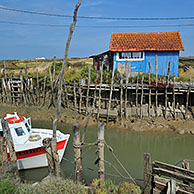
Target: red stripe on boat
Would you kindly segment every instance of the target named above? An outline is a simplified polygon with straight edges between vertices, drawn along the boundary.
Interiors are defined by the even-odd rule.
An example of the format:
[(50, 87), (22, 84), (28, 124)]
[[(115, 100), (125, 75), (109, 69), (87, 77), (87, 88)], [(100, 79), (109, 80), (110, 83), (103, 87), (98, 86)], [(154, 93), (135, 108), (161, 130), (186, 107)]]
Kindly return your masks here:
[[(35, 148), (27, 150), (16, 152), (17, 161), (18, 160), (28, 158), (38, 156), (46, 153), (43, 147), (38, 147), (40, 148)], [(57, 149), (60, 150), (64, 148), (67, 141), (67, 139), (57, 142)], [(8, 152), (8, 159), (10, 162), (10, 157)]]

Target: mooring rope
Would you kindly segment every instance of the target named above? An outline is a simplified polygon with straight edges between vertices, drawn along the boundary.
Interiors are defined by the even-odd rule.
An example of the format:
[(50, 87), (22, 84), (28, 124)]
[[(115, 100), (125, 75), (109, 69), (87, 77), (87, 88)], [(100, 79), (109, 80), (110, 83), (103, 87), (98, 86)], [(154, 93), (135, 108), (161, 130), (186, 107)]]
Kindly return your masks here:
[(131, 179), (134, 184), (137, 184), (133, 178), (123, 165), (116, 155), (114, 153), (113, 148), (106, 143), (106, 142), (105, 140), (105, 144), (108, 149), (113, 155), (116, 160), (126, 173), (130, 179)]

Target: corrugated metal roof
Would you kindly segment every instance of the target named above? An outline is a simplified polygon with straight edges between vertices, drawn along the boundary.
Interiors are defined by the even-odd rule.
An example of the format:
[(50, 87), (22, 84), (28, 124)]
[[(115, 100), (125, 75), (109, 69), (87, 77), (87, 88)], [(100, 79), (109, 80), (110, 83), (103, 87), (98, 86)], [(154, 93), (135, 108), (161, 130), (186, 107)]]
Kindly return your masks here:
[(183, 44), (179, 32), (153, 32), (151, 33), (112, 33), (112, 35), (110, 45), (110, 51), (126, 52), (129, 51), (179, 51), (184, 50)]

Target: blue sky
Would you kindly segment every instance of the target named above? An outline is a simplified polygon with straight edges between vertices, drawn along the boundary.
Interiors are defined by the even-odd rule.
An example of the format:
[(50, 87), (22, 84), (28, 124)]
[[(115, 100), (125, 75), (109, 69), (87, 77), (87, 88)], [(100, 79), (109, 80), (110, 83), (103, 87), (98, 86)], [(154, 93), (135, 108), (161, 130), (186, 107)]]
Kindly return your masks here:
[[(47, 58), (51, 58), (56, 55), (58, 58), (62, 58), (64, 54), (65, 45), (69, 29), (67, 27), (61, 28), (24, 25), (17, 25), (0, 23), (0, 59), (32, 59), (42, 55)], [(82, 0), (82, 4), (79, 10), (79, 16), (115, 17), (181, 17), (194, 16), (193, 7), (194, 9), (194, 0), (187, 0), (185, 1), (179, 0), (121, 0)], [(100, 53), (104, 51), (108, 50), (112, 31), (113, 32), (155, 32), (176, 31), (180, 31), (185, 50), (186, 51), (181, 52), (181, 56), (194, 56), (194, 26), (186, 27), (181, 26), (177, 27), (159, 27), (123, 28), (93, 28), (77, 27), (74, 33), (72, 41), (70, 46), (69, 57), (87, 57), (91, 55)], [(61, 14), (72, 15), (77, 0), (9, 0), (0, 0), (0, 6), (31, 11)], [(71, 18), (50, 17), (26, 14), (2, 10), (0, 8), (0, 21), (46, 24), (68, 25), (72, 22)], [(79, 19), (77, 25), (80, 26), (126, 26), (171, 25), (194, 24), (194, 20), (164, 21), (125, 21), (103, 20), (95, 20)]]

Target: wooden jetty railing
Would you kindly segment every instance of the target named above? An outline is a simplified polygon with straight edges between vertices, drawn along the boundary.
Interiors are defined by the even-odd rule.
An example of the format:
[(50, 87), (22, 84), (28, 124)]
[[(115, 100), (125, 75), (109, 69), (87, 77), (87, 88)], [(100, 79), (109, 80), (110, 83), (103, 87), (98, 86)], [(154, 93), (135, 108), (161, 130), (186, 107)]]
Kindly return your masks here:
[[(180, 116), (186, 119), (190, 113), (191, 117), (194, 115), (191, 108), (194, 104), (194, 83), (187, 83), (175, 82), (175, 75), (171, 81), (168, 74), (167, 79), (154, 82), (151, 82), (150, 73), (149, 74), (149, 80), (146, 81), (144, 74), (143, 76), (137, 75), (136, 82), (127, 80), (123, 77), (119, 80), (115, 80), (114, 71), (113, 72), (111, 82), (109, 85), (102, 82), (102, 66), (100, 81), (99, 83), (91, 84), (91, 77), (90, 75), (91, 69), (89, 65), (88, 83), (84, 83), (82, 79), (78, 84), (75, 80), (73, 84), (68, 84), (64, 82), (63, 86), (62, 101), (62, 106), (65, 108), (69, 108), (82, 114), (88, 115), (92, 107), (94, 109), (93, 113), (98, 121), (99, 118), (106, 118), (107, 122), (114, 119), (127, 119), (130, 117), (144, 118), (142, 117), (154, 117), (161, 116), (166, 118), (171, 117), (175, 119)], [(19, 78), (8, 78), (7, 73), (0, 81), (0, 103), (18, 105), (40, 106), (55, 107), (57, 103), (58, 82), (61, 75), (55, 76), (55, 71), (52, 73), (50, 65), (49, 72), (50, 79), (47, 79), (48, 75), (47, 74), (48, 68), (46, 67), (43, 81), (40, 83), (38, 70), (36, 71), (37, 75), (34, 79), (28, 77), (28, 71), (27, 66), (25, 72), (25, 78), (21, 73)]]
[(177, 193), (184, 194), (194, 193), (194, 171), (189, 170), (188, 167), (188, 162), (183, 160), (182, 168), (177, 166), (157, 161), (152, 162), (152, 170), (151, 167), (151, 158), (150, 154), (144, 154), (144, 194), (152, 194), (150, 193), (157, 194), (173, 194)]

